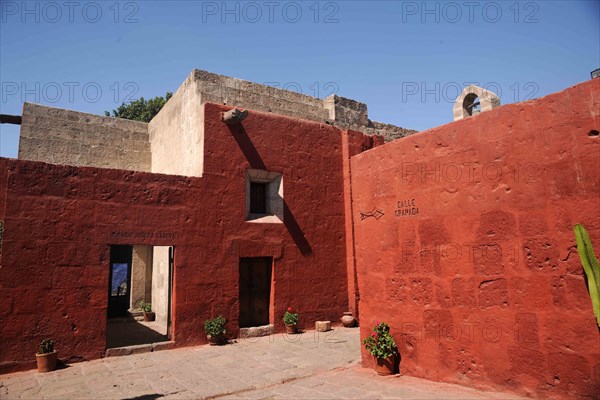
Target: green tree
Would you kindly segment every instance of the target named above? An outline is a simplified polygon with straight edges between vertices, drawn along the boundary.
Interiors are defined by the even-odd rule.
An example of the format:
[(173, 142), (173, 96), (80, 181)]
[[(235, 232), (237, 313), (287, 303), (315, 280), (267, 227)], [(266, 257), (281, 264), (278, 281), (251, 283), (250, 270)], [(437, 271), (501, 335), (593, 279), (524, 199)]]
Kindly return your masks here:
[(148, 122), (155, 116), (172, 96), (172, 92), (167, 92), (165, 97), (160, 96), (147, 100), (142, 97), (140, 99), (131, 101), (129, 104), (122, 103), (117, 109), (112, 111), (112, 116), (109, 111), (105, 111), (105, 115), (120, 118)]

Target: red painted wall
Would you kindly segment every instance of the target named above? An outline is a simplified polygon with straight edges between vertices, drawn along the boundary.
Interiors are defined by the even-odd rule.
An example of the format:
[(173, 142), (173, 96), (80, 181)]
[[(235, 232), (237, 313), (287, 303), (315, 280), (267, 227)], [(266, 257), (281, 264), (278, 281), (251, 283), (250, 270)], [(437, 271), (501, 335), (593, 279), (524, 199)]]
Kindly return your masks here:
[[(376, 320), (388, 322), (401, 354), (400, 372), (418, 377), (546, 397), (595, 397), (600, 391), (600, 336), (584, 281), (572, 230), (574, 223), (583, 223), (590, 233), (596, 252), (600, 255), (600, 138), (589, 133), (600, 128), (600, 80), (593, 80), (537, 100), (510, 105), (410, 136), (355, 156), (351, 160), (356, 259), (360, 295), (361, 337), (367, 336)], [(359, 214), (377, 208), (386, 214), (378, 220), (372, 217), (360, 221)], [(373, 361), (363, 348), (363, 363), (369, 367)]]
[(353, 156), (371, 148), (384, 144), (384, 138), (380, 136), (366, 136), (359, 132), (351, 131), (345, 131), (342, 135), (343, 164), (344, 186), (345, 220), (346, 246), (346, 264), (348, 287), (348, 310), (352, 312), (358, 322), (360, 318), (359, 307), (358, 307), (360, 295), (358, 287), (354, 245), (354, 213), (352, 201), (351, 170), (350, 163)]
[[(211, 104), (205, 104), (205, 165), (202, 179), (107, 169), (70, 167), (0, 158), (0, 216), (4, 216), (4, 238), (0, 271), (0, 373), (33, 367), (38, 343), (42, 338), (53, 337), (62, 360), (71, 361), (100, 358), (105, 349), (109, 248), (111, 244), (175, 245), (175, 261), (173, 311), (174, 339), (178, 347), (206, 343), (202, 321), (218, 314), (226, 316), (231, 336), (237, 336), (239, 311), (238, 290), (238, 263), (240, 257), (272, 256), (274, 261), (271, 321), (279, 332), (284, 329), (281, 319), (286, 308), (291, 306), (300, 311), (300, 327), (311, 328), (316, 320), (338, 320), (348, 308), (342, 149), (342, 132), (331, 126), (251, 110), (241, 129), (231, 129), (221, 121), (221, 113), (229, 108)], [(283, 224), (258, 224), (245, 222), (245, 171), (248, 167), (282, 172), (286, 210)], [(121, 239), (114, 232), (126, 232), (138, 237)], [(173, 233), (175, 238), (159, 239), (159, 233)]]

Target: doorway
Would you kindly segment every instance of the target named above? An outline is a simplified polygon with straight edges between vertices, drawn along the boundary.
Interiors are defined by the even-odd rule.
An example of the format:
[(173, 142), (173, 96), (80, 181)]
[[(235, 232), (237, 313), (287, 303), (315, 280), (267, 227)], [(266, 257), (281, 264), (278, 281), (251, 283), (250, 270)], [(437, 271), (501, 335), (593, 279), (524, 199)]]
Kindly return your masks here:
[(133, 250), (132, 246), (126, 245), (117, 245), (111, 246), (110, 253), (109, 293), (108, 308), (108, 318), (122, 317), (126, 317), (130, 306), (131, 292), (131, 284), (132, 254)]
[[(108, 290), (107, 331), (106, 335), (107, 349), (135, 345), (147, 344), (172, 340), (171, 329), (171, 314), (174, 261), (174, 246), (124, 245), (111, 245), (110, 250), (110, 266)], [(149, 305), (154, 316), (154, 320), (145, 320), (145, 314), (141, 307), (144, 304)]]
[(270, 322), (270, 306), (271, 284), (272, 266), (273, 262), (271, 257), (261, 257), (259, 258), (240, 258), (239, 265), (239, 299), (240, 303), (239, 324), (240, 328), (254, 327), (268, 325)]

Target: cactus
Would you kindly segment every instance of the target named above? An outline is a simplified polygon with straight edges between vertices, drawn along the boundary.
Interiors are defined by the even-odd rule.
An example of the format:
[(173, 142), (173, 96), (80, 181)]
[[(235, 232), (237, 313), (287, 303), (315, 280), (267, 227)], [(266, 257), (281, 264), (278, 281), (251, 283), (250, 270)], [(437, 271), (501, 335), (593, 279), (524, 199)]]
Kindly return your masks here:
[(588, 285), (588, 289), (591, 299), (598, 326), (600, 327), (600, 268), (597, 260), (587, 232), (581, 224), (575, 224), (574, 229), (578, 251), (587, 279)]
[(44, 354), (53, 353), (54, 351), (54, 344), (52, 340), (48, 338), (43, 340), (42, 340), (39, 347), (38, 354)]

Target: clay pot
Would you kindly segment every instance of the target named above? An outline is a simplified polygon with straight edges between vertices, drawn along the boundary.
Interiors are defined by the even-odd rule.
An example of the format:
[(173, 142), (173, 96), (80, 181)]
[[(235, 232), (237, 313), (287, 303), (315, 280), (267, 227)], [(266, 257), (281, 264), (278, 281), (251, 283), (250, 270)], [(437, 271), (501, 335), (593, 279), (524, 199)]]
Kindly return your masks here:
[(144, 321), (148, 322), (155, 321), (155, 316), (156, 318), (155, 312), (145, 312), (143, 313), (144, 319)]
[(386, 376), (395, 374), (395, 367), (396, 355), (393, 355), (385, 359), (381, 358), (376, 358), (375, 370), (378, 375)]
[(53, 371), (56, 369), (58, 353), (58, 351), (55, 351), (51, 353), (41, 354), (36, 354), (37, 366), (39, 372), (42, 373)]
[(224, 342), (224, 336), (222, 333), (217, 335), (211, 336), (213, 335), (207, 335), (207, 338), (211, 346), (218, 345), (222, 345)]
[(352, 327), (355, 325), (355, 320), (353, 316), (352, 317), (352, 312), (344, 312), (342, 317), (341, 320), (343, 326), (347, 328)]
[(297, 326), (296, 324), (292, 324), (290, 325), (286, 325), (286, 333), (289, 334), (296, 334), (298, 333)]

